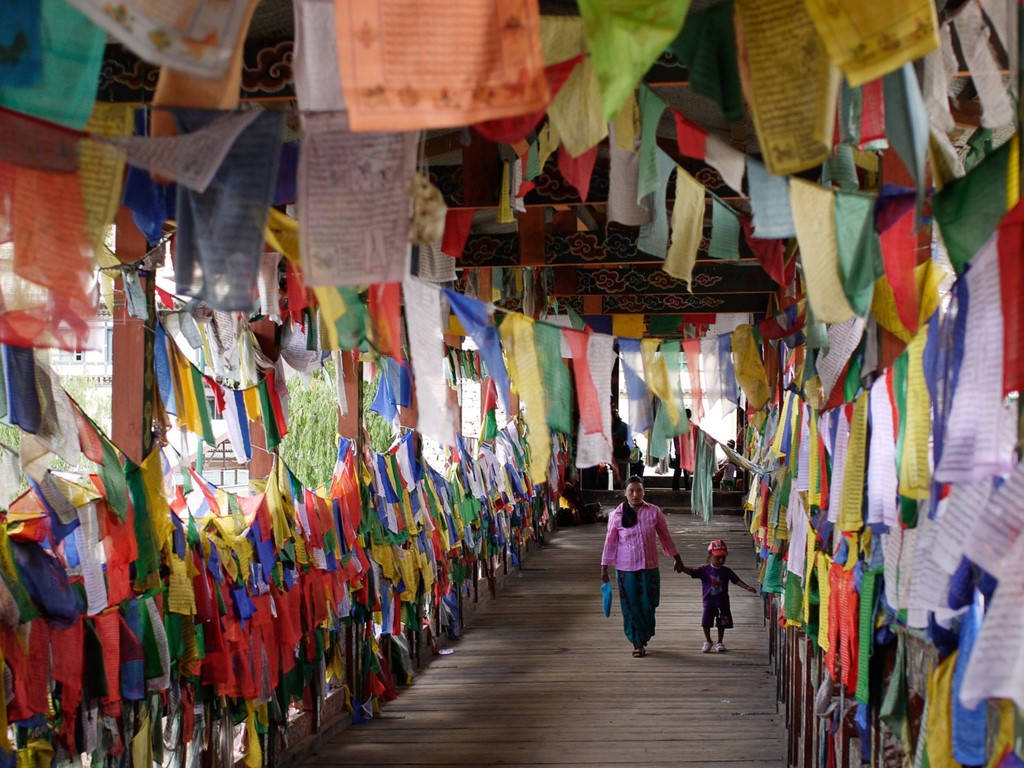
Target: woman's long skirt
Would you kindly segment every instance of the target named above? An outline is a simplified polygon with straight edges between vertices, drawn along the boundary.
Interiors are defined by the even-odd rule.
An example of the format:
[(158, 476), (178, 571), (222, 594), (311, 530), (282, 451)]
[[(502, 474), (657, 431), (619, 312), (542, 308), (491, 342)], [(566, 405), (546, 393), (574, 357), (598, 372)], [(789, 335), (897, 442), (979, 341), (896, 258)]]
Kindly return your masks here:
[(617, 577), (621, 609), (623, 617), (625, 635), (635, 647), (645, 646), (655, 634), (655, 611), (660, 601), (660, 574), (658, 568), (635, 571), (617, 571)]

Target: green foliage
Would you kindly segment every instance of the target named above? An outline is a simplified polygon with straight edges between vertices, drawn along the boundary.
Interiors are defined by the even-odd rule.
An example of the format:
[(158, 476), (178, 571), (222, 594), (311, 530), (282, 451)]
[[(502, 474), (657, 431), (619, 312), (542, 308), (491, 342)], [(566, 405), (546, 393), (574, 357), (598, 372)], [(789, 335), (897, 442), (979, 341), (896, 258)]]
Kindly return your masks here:
[(371, 449), (378, 453), (384, 453), (390, 448), (396, 436), (391, 424), (376, 412), (369, 409), (376, 394), (379, 382), (380, 370), (378, 370), (372, 381), (362, 381), (362, 417), (364, 426), (369, 439)]
[(329, 366), (313, 374), (308, 384), (299, 376), (294, 376), (288, 383), (289, 402), (288, 419), (288, 432), (280, 444), (279, 453), (304, 486), (314, 488), (329, 483), (335, 465), (337, 453), (337, 411), (336, 392), (333, 380), (333, 366)]
[[(337, 453), (337, 407), (333, 363), (329, 362), (323, 369), (315, 373), (308, 384), (297, 375), (288, 381), (289, 401), (288, 432), (278, 449), (282, 457), (301, 482), (308, 487), (316, 487), (329, 483), (335, 465)], [(362, 383), (362, 421), (372, 449), (378, 452), (385, 452), (396, 438), (392, 426), (375, 412), (368, 410), (377, 389), (379, 373), (372, 381)]]

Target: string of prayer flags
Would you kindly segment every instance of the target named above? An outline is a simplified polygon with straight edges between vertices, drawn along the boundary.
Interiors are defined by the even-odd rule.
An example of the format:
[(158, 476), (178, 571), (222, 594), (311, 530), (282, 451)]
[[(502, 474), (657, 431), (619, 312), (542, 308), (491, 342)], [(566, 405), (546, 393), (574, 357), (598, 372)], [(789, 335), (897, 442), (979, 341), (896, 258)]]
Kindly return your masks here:
[(335, 2), (335, 27), (342, 84), (351, 127), (355, 131), (403, 131), (464, 125), (539, 111), (550, 101), (541, 45), (538, 6), (506, 0), (478, 0), (458, 5), (436, 0), (418, 6), (418, 14), (409, 14), (405, 6), (392, 0), (370, 0), (366, 2)]
[[(838, 89), (838, 70), (832, 65), (803, 0), (736, 0), (736, 10), (740, 73), (752, 112), (766, 167), (773, 174), (793, 173), (823, 163), (831, 151), (835, 118), (835, 102)], [(801, 78), (792, 77), (791, 62), (793, 50), (801, 51)]]
[(809, 303), (815, 318), (822, 322), (843, 322), (851, 317), (853, 311), (848, 302), (839, 275), (834, 191), (794, 177), (789, 183), (789, 196), (800, 252)]
[(882, 256), (878, 236), (875, 230), (875, 197), (867, 195), (839, 190), (835, 194), (836, 243), (838, 254), (838, 262), (844, 293), (853, 312), (862, 317), (866, 315), (871, 305), (874, 283), (883, 273)]
[(833, 62), (842, 69), (850, 86), (857, 86), (893, 71), (908, 63), (924, 56), (938, 47), (938, 21), (932, 0), (897, 0), (880, 8), (868, 8), (853, 0), (843, 0), (827, 3), (823, 0), (807, 0), (806, 7)]
[[(283, 113), (264, 111), (238, 135), (205, 192), (198, 193), (179, 185), (176, 204), (177, 226), (175, 261), (175, 275), (178, 293), (202, 299), (213, 309), (228, 311), (249, 311), (255, 305), (257, 279), (262, 256), (265, 226), (276, 180), (284, 118)], [(197, 110), (178, 110), (175, 114), (183, 132), (198, 130), (216, 118), (216, 113)]]
[(688, 289), (692, 294), (692, 273), (700, 246), (703, 230), (705, 207), (705, 187), (681, 167), (676, 166), (676, 175), (675, 199), (672, 214), (672, 238), (669, 245), (663, 269), (667, 274), (687, 282)]
[[(586, 432), (582, 419), (577, 437), (576, 467), (581, 468), (591, 467), (601, 463), (612, 464), (611, 374), (615, 358), (613, 348), (614, 340), (611, 336), (595, 333), (585, 334), (586, 346), (586, 355), (585, 359), (596, 393), (597, 405), (600, 415), (601, 430), (591, 433)], [(584, 361), (579, 359), (574, 351), (574, 374)], [(583, 398), (579, 391), (579, 382), (577, 378), (577, 390), (582, 414)], [(580, 333), (566, 329), (562, 332), (568, 336)]]
[(526, 409), (525, 417), (528, 429), (527, 440), (530, 449), (531, 467), (530, 476), (533, 483), (544, 483), (550, 458), (551, 443), (547, 422), (547, 410), (534, 333), (534, 320), (519, 313), (512, 313), (505, 317), (499, 330), (503, 346), (509, 355), (509, 372)]
[[(63, 0), (40, 0), (41, 14), (39, 32), (25, 40), (25, 46), (41, 46), (41, 55), (29, 68), (41, 74), (41, 79), (31, 76), (23, 84), (9, 83), (0, 85), (0, 106), (33, 115), (46, 121), (77, 130), (83, 129), (92, 114), (106, 38), (105, 32)], [(19, 47), (16, 40), (13, 47)]]
[(409, 230), (407, 183), (415, 171), (417, 140), (416, 133), (355, 133), (348, 130), (341, 114), (304, 114), (298, 178), (298, 214), (304, 278), (312, 286), (350, 285), (401, 281), (407, 269)]
[(487, 374), (494, 382), (501, 397), (503, 406), (507, 412), (511, 411), (510, 387), (508, 374), (502, 355), (502, 349), (499, 343), (499, 330), (492, 324), (488, 305), (481, 301), (449, 289), (445, 289), (445, 295), (452, 310), (467, 334), (471, 337), (478, 348), (487, 370)]
[(636, 85), (654, 62), (676, 37), (682, 27), (690, 4), (689, 0), (634, 0), (612, 5), (600, 0), (582, 0), (578, 5), (584, 24), (590, 57), (594, 62), (602, 96), (603, 114), (605, 121), (611, 120), (632, 93)]

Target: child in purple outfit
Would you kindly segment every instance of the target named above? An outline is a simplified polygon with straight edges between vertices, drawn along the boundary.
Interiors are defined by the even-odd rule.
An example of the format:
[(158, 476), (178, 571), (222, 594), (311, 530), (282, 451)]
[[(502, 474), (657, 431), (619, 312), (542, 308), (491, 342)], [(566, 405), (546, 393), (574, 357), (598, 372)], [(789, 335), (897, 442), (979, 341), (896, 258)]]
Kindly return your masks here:
[[(728, 593), (728, 583), (732, 582), (756, 595), (757, 590), (741, 580), (734, 571), (724, 565), (728, 552), (726, 542), (717, 538), (708, 545), (708, 564), (694, 568), (683, 566), (682, 571), (694, 578), (699, 578), (702, 583), (702, 598), (703, 610), (701, 623), (705, 639), (702, 649), (703, 654), (713, 651), (719, 653), (727, 651), (723, 642), (725, 630), (733, 626)], [(717, 643), (712, 645), (710, 630), (713, 625), (717, 625), (718, 631)]]

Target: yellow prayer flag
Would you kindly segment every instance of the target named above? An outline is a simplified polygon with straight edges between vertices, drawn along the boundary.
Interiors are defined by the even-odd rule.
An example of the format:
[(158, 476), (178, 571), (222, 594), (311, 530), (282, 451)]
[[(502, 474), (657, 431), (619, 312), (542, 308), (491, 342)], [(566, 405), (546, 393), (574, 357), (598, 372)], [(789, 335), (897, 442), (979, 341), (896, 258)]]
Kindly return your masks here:
[(937, 49), (939, 45), (938, 22), (932, 0), (888, 0), (884, 3), (866, 3), (861, 0), (805, 0), (806, 7), (833, 62), (842, 69), (850, 86), (855, 87), (886, 74)]
[(831, 153), (839, 72), (831, 63), (803, 0), (739, 0), (735, 5), (739, 67), (744, 93), (751, 108), (766, 167), (772, 174), (789, 174), (820, 164)]
[(662, 402), (666, 408), (670, 423), (675, 424), (679, 418), (679, 405), (675, 401), (666, 362), (663, 356), (656, 354), (661, 343), (661, 339), (643, 339), (641, 345), (646, 380), (649, 388)]
[(818, 635), (817, 640), (819, 648), (826, 653), (830, 649), (829, 634), (829, 625), (831, 620), (830, 605), (831, 586), (829, 580), (829, 573), (832, 559), (823, 553), (819, 553), (816, 562), (819, 591)]
[(735, 376), (752, 407), (759, 410), (767, 403), (771, 394), (764, 366), (756, 343), (753, 336), (752, 327), (748, 324), (737, 326), (732, 335), (732, 352)]
[(646, 329), (645, 324), (644, 315), (640, 314), (612, 314), (612, 334), (617, 337), (636, 338), (643, 338)]
[[(86, 230), (97, 259), (105, 252), (104, 239), (120, 204), (125, 162), (125, 156), (122, 150), (105, 143), (86, 138), (79, 142), (79, 172), (86, 223)], [(87, 134), (101, 136), (130, 136), (134, 129), (134, 110), (129, 104), (110, 104), (97, 102), (85, 130)]]
[[(851, 423), (845, 470), (843, 476), (842, 495), (838, 518), (839, 530), (846, 532), (854, 532), (860, 530), (863, 524), (862, 509), (865, 484), (866, 480), (865, 475), (867, 452), (867, 439), (869, 404), (868, 406), (869, 391), (865, 390), (856, 399)], [(850, 561), (857, 560), (851, 557)]]
[(847, 300), (840, 277), (836, 233), (834, 194), (832, 190), (798, 178), (791, 178), (789, 186), (790, 202), (794, 224), (800, 249), (800, 256), (808, 298), (814, 317), (818, 322), (837, 323), (850, 319), (854, 313)]
[(640, 118), (637, 100), (634, 92), (629, 96), (613, 120), (616, 147), (621, 150), (631, 152), (635, 151), (635, 142), (640, 133)]
[(544, 123), (538, 134), (538, 153), (539, 167), (543, 170), (550, 156), (558, 147), (560, 143), (560, 138), (557, 130), (551, 121), (549, 120)]
[(510, 359), (509, 370), (526, 410), (525, 419), (529, 430), (527, 440), (530, 450), (530, 480), (536, 484), (546, 480), (551, 453), (550, 435), (547, 424), (544, 392), (534, 337), (533, 319), (515, 312), (505, 318), (499, 329), (502, 344)]
[(899, 494), (914, 499), (928, 499), (930, 492), (931, 472), (929, 462), (929, 448), (931, 433), (930, 410), (930, 396), (925, 380), (923, 368), (923, 354), (927, 336), (927, 326), (923, 326), (909, 343), (907, 350), (908, 358), (906, 408), (906, 424), (902, 458), (899, 475)]
[(958, 651), (954, 651), (936, 666), (929, 677), (927, 688), (927, 715), (922, 736), (925, 740), (929, 764), (933, 766), (946, 766), (954, 768), (962, 765), (953, 758), (951, 733), (953, 729), (952, 716), (953, 677)]
[(1020, 199), (1020, 173), (1019, 169), (1020, 157), (1020, 143), (1018, 134), (1014, 134), (1010, 140), (1010, 144), (1009, 157), (1007, 163), (1007, 176), (1006, 211), (1012, 210), (1016, 206)]
[[(551, 135), (545, 137), (543, 128), (539, 137), (539, 158), (542, 169), (551, 152), (562, 142), (573, 156), (577, 157), (607, 136), (607, 125), (603, 118), (600, 89), (593, 65), (588, 58), (575, 67), (559, 93), (548, 106), (548, 124), (551, 128)], [(545, 62), (549, 65), (565, 61), (586, 52), (586, 40), (583, 20), (577, 16), (563, 16), (541, 15), (541, 41)]]
[(703, 224), (705, 209), (705, 188), (681, 167), (677, 165), (675, 196), (672, 214), (672, 235), (663, 269), (667, 274), (687, 282), (689, 292), (692, 293), (692, 271), (695, 264), (703, 232)]

